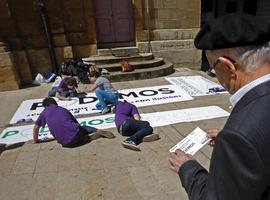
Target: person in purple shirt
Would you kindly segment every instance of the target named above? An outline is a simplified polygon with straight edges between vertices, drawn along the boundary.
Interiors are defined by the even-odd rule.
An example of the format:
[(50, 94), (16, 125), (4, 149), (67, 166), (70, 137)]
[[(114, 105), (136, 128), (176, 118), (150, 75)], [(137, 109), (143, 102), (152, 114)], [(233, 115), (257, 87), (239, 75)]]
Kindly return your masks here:
[(119, 101), (116, 106), (115, 111), (115, 123), (118, 131), (121, 135), (125, 136), (129, 136), (127, 139), (122, 142), (122, 145), (126, 148), (137, 151), (140, 151), (138, 144), (142, 142), (148, 142), (152, 141), (157, 140), (159, 139), (159, 135), (155, 133), (153, 133), (153, 129), (150, 125), (149, 122), (140, 120), (141, 119), (140, 115), (136, 106), (126, 101), (122, 102)]
[(35, 143), (42, 142), (38, 139), (39, 131), (40, 127), (44, 127), (47, 123), (49, 129), (51, 133), (57, 141), (65, 147), (73, 147), (79, 144), (84, 141), (87, 137), (85, 136), (89, 136), (88, 139), (93, 140), (103, 136), (111, 139), (115, 137), (113, 133), (108, 131), (99, 130), (93, 127), (87, 126), (81, 126), (72, 114), (66, 109), (60, 106), (58, 106), (56, 101), (52, 98), (48, 97), (43, 100), (43, 106), (46, 108), (42, 112), (37, 120), (33, 129), (33, 142)]
[(77, 97), (78, 95), (82, 95), (78, 89), (78, 87), (77, 80), (73, 77), (68, 77), (70, 76), (63, 78), (58, 86), (54, 87), (49, 91), (48, 96), (51, 97), (55, 96), (56, 97), (60, 100), (71, 100), (71, 97)]

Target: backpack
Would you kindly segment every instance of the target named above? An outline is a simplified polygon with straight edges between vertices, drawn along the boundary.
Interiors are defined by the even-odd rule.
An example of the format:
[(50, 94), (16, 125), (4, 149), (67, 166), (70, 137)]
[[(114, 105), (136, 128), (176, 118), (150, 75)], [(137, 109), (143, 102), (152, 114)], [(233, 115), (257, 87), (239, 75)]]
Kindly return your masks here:
[(131, 65), (130, 64), (128, 61), (123, 61), (120, 63), (122, 68), (122, 72), (129, 72), (134, 70), (133, 66)]

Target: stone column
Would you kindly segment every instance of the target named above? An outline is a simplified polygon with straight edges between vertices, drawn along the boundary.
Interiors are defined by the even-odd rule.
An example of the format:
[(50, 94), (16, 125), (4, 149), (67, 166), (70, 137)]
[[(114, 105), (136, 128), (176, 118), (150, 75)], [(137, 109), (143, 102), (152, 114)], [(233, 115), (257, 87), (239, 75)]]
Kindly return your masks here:
[(18, 73), (15, 66), (13, 57), (12, 52), (7, 51), (7, 49), (5, 45), (0, 38), (0, 91), (4, 91), (11, 90), (19, 89), (20, 85), (20, 82), (18, 77)]

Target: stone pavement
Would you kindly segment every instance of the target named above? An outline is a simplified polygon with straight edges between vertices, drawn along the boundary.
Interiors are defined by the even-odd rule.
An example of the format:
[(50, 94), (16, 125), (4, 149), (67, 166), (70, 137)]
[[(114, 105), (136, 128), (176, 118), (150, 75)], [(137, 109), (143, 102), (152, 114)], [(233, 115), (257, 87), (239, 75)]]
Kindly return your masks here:
[[(184, 200), (188, 199), (185, 191), (181, 186), (178, 176), (169, 169), (168, 158), (170, 148), (198, 126), (203, 129), (222, 128), (227, 118), (213, 119), (187, 123), (181, 123), (158, 128), (154, 128), (154, 132), (159, 133), (161, 137), (160, 140), (150, 143), (141, 143), (141, 152), (135, 152), (124, 148), (120, 145), (124, 138), (117, 133), (116, 129), (110, 129), (117, 137), (111, 140), (102, 138), (76, 148), (70, 149), (62, 147), (54, 141), (41, 144), (25, 144), (3, 151), (0, 157), (0, 200), (19, 200), (23, 199), (36, 200), (100, 200)], [(0, 108), (1, 112), (0, 119), (0, 131), (2, 131), (11, 118), (22, 101), (28, 99), (45, 97), (51, 85), (42, 86), (0, 93), (1, 101)], [(217, 95), (198, 97), (191, 101), (189, 101), (144, 107), (139, 108), (141, 113), (180, 109), (212, 105), (217, 105), (230, 113), (229, 94)], [(113, 83), (114, 87), (119, 89), (143, 87), (169, 84), (163, 77), (152, 79)], [(194, 156), (202, 165), (208, 169), (212, 150), (210, 146), (206, 146)], [(211, 80), (217, 81), (202, 72), (195, 71), (185, 69), (178, 69), (172, 76), (195, 75), (202, 75)]]

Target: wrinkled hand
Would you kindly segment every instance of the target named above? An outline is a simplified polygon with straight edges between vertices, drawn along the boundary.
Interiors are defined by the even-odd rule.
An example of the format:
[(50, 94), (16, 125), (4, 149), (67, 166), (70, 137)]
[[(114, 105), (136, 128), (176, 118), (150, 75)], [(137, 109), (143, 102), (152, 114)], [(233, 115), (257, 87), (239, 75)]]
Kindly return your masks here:
[(212, 138), (212, 140), (207, 144), (213, 147), (215, 144), (215, 139), (218, 134), (220, 131), (219, 129), (213, 129), (206, 131), (207, 135), (207, 137)]
[(191, 155), (186, 154), (182, 151), (178, 149), (174, 152), (170, 153), (169, 161), (170, 163), (170, 169), (176, 173), (178, 173), (179, 170), (184, 163), (188, 161), (193, 159)]

